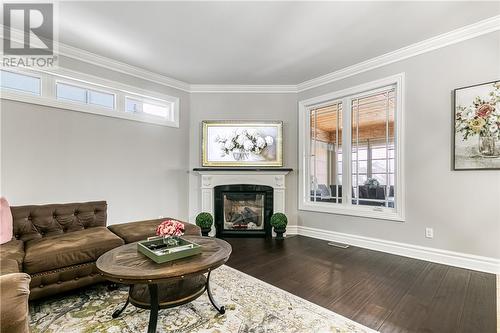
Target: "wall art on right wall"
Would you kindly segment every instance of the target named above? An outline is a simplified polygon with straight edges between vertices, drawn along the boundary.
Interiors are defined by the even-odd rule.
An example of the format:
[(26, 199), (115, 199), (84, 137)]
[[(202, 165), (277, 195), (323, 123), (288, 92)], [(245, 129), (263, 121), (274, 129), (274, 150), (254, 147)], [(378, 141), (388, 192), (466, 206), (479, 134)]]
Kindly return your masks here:
[(456, 89), (454, 91), (454, 153), (453, 151), (454, 170), (461, 170), (500, 169), (500, 80)]

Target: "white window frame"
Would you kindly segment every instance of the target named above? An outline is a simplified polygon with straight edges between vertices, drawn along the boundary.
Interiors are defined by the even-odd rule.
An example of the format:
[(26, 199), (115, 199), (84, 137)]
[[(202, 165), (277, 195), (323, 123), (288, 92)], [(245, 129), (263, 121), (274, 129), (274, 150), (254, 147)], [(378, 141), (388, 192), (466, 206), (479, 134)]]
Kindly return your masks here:
[[(50, 71), (33, 70), (21, 68), (10, 69), (0, 68), (3, 70), (21, 74), (39, 77), (41, 80), (41, 95), (35, 95), (25, 92), (19, 92), (9, 89), (0, 88), (0, 98), (5, 99), (57, 108), (63, 110), (89, 113), (104, 116), (124, 119), (170, 127), (179, 127), (179, 98), (112, 81), (70, 70), (60, 68), (56, 70)], [(114, 109), (93, 104), (61, 99), (57, 99), (56, 92), (56, 83), (58, 82), (99, 92), (114, 94)], [(143, 113), (136, 113), (126, 112), (125, 107), (125, 97), (130, 97), (135, 99), (154, 102), (155, 104), (169, 106), (170, 114), (168, 119)]]
[[(300, 101), (298, 105), (299, 117), (299, 192), (298, 197), (300, 210), (346, 215), (386, 220), (405, 221), (404, 142), (404, 101), (405, 97), (404, 84), (405, 73), (400, 73), (395, 75), (342, 90)], [(352, 107), (350, 101), (357, 96), (362, 96), (367, 92), (374, 92), (378, 89), (383, 89), (394, 84), (396, 93), (395, 128), (395, 195), (395, 208), (374, 206), (353, 205), (350, 190), (343, 191), (342, 203), (316, 202), (310, 200), (311, 187), (310, 176), (310, 119), (309, 115), (310, 109), (340, 101), (342, 102), (343, 118), (343, 128), (351, 128), (351, 112)], [(342, 154), (343, 160), (342, 175), (351, 175), (352, 161), (352, 154)], [(342, 143), (343, 141), (342, 151), (348, 152), (352, 151), (351, 135), (350, 131), (343, 131)], [(343, 187), (351, 189), (352, 183), (352, 176), (344, 177), (348, 182), (343, 183)]]

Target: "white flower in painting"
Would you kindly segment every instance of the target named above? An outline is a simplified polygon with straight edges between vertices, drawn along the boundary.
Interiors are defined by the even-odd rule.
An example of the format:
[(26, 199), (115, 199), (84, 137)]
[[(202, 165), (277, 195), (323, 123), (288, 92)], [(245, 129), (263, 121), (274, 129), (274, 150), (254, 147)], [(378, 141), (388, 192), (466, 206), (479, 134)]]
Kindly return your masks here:
[(236, 143), (237, 141), (238, 145), (242, 146), (247, 139), (244, 135), (238, 135), (237, 139), (236, 137)]
[(252, 141), (250, 140), (246, 140), (245, 142), (244, 140), (243, 146), (246, 151), (249, 151), (253, 149), (254, 147), (254, 145)]
[(265, 140), (268, 146), (271, 146), (272, 145), (274, 141), (272, 137), (271, 136), (267, 136), (266, 135)]
[(235, 146), (234, 142), (232, 140), (230, 141), (226, 141), (225, 145), (223, 146), (227, 149), (230, 150), (234, 148)]
[(467, 120), (472, 120), (474, 118), (475, 114), (476, 113), (472, 110), (467, 110), (463, 112), (462, 117)]
[(255, 129), (251, 128), (252, 129), (248, 129), (247, 134), (251, 137), (257, 136), (256, 135), (257, 133)]
[(256, 146), (261, 149), (265, 147), (266, 143), (266, 142), (262, 137), (258, 136), (256, 139)]
[(489, 131), (492, 133), (496, 133), (499, 129), (498, 125), (497, 124), (493, 124), (489, 126)]
[(247, 133), (248, 132), (244, 129), (239, 128), (236, 130), (236, 134), (239, 135), (246, 135)]
[(227, 140), (231, 141), (234, 140), (235, 136), (235, 133), (231, 133), (227, 136)]
[(495, 124), (497, 121), (497, 117), (493, 115), (490, 115), (488, 118), (488, 122), (491, 124)]

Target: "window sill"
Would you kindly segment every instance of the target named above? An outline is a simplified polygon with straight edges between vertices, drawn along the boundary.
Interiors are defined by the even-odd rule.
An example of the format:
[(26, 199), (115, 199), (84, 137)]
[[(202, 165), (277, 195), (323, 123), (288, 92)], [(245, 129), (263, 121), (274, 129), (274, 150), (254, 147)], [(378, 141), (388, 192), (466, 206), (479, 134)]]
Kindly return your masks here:
[(304, 211), (310, 211), (331, 214), (345, 215), (352, 216), (375, 219), (388, 220), (398, 222), (404, 222), (405, 220), (404, 214), (395, 210), (396, 209), (368, 206), (350, 206), (338, 204), (313, 202), (299, 202), (299, 210)]
[(75, 111), (99, 115), (109, 117), (118, 118), (135, 121), (176, 128), (180, 127), (178, 121), (171, 121), (155, 118), (157, 117), (140, 114), (127, 113), (123, 111), (111, 110), (107, 108), (88, 105), (82, 105), (73, 102), (54, 99), (27, 93), (9, 91), (2, 89), (0, 93), (1, 99), (4, 99), (33, 104), (51, 107), (69, 111)]

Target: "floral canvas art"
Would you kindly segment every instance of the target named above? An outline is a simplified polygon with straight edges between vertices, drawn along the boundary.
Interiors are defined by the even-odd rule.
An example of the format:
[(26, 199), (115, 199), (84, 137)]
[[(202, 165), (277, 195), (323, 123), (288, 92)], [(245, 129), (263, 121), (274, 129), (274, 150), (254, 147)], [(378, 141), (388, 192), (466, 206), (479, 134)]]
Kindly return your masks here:
[(282, 122), (277, 121), (273, 122), (262, 122), (204, 121), (203, 124), (202, 156), (203, 166), (282, 166)]
[(455, 90), (455, 101), (454, 116), (455, 120), (454, 131), (454, 170), (481, 169), (500, 169), (500, 81), (491, 82), (458, 89)]

